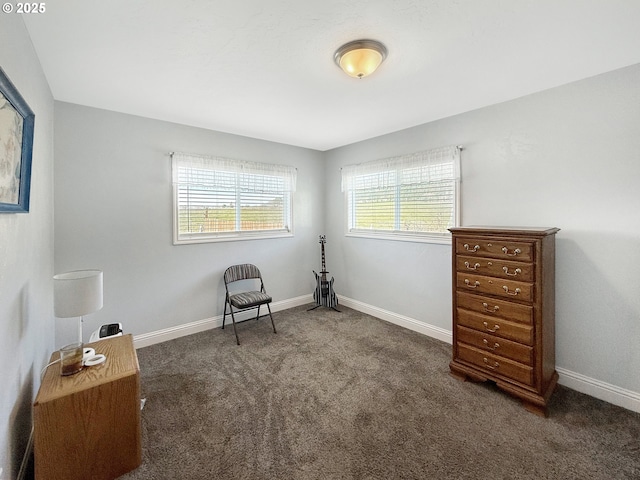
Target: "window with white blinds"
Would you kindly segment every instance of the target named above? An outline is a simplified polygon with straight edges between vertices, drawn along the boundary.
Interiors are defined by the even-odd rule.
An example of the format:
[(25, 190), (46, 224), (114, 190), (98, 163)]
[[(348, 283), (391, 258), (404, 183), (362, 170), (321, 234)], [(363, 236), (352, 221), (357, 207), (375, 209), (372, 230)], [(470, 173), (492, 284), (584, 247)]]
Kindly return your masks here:
[(209, 157), (178, 153), (173, 153), (172, 158), (172, 167), (174, 191), (174, 244), (195, 243), (288, 236), (292, 236), (292, 199), (296, 184), (296, 169), (290, 166), (267, 164), (216, 157)]
[(354, 165), (342, 167), (342, 189), (346, 196), (347, 216), (347, 234), (374, 237), (383, 237), (415, 241), (427, 241), (447, 243), (451, 240), (448, 229), (459, 224), (460, 147), (451, 146)]

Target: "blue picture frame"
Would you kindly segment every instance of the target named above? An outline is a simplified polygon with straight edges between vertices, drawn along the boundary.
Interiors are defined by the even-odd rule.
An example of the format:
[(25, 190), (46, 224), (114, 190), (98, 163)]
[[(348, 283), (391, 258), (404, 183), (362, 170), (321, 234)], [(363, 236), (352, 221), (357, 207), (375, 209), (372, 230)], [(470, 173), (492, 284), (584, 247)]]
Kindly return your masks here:
[(0, 69), (0, 213), (29, 213), (33, 143), (35, 117), (34, 113), (1, 68)]

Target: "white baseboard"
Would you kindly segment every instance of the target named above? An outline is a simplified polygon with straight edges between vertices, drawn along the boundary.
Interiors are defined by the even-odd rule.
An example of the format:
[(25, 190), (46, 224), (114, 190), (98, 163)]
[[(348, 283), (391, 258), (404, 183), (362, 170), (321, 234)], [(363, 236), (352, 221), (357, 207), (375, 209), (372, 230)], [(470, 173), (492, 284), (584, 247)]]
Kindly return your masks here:
[[(136, 349), (148, 346), (204, 331), (222, 326), (223, 314), (213, 317), (144, 334), (134, 335), (134, 345)], [(286, 300), (274, 302), (270, 304), (272, 312), (281, 311), (309, 303), (313, 301), (312, 294), (302, 296)], [(235, 316), (239, 320), (243, 320), (252, 316), (252, 314), (246, 312)]]
[[(593, 397), (635, 412), (640, 412), (640, 393), (624, 389), (556, 366), (559, 377), (559, 384)], [(438, 327), (346, 297), (339, 296), (340, 305), (345, 306), (450, 344), (452, 344), (452, 331)], [(145, 334), (134, 336), (134, 343), (136, 348), (144, 347), (222, 326), (222, 314), (218, 316)], [(313, 302), (312, 294), (277, 302), (271, 304), (272, 311), (276, 312)]]
[(340, 304), (361, 312), (420, 333), (447, 343), (452, 344), (452, 331), (444, 329), (404, 316), (342, 296), (339, 297)]
[(559, 383), (564, 386), (615, 405), (640, 413), (640, 394), (635, 392), (618, 387), (562, 368), (556, 367), (559, 377)]

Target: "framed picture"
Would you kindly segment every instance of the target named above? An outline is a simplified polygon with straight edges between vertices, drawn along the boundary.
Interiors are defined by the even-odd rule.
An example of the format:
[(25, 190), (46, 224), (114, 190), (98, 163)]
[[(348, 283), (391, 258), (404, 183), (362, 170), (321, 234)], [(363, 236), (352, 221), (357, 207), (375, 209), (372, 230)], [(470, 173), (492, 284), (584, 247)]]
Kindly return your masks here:
[(12, 213), (29, 212), (29, 207), (33, 141), (35, 115), (0, 67), (0, 213)]

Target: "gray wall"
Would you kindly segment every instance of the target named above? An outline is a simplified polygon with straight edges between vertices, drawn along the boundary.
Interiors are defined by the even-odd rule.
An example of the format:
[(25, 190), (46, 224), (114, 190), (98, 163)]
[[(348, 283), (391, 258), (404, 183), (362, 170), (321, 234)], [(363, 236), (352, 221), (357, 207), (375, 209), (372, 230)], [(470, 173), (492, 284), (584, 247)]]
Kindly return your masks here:
[[(344, 237), (344, 199), (340, 189), (340, 166), (444, 145), (462, 144), (462, 224), (556, 226), (562, 229), (557, 238), (557, 367), (633, 392), (640, 392), (639, 367), (640, 277), (631, 268), (640, 262), (640, 196), (635, 184), (640, 176), (640, 64), (547, 91), (322, 153), (298, 148), (68, 104), (56, 102), (56, 272), (85, 267), (105, 270), (105, 308), (86, 318), (85, 335), (103, 323), (121, 320), (132, 334), (152, 332), (220, 315), (223, 307), (222, 270), (232, 262), (251, 261), (263, 267), (276, 302), (311, 293), (314, 286), (309, 272), (319, 266), (317, 234), (327, 233), (327, 261), (339, 295), (444, 330), (451, 330), (451, 246)], [(299, 177), (294, 209), (296, 234), (294, 238), (179, 246), (171, 245), (171, 196), (169, 156), (171, 149), (296, 165)], [(73, 325), (60, 318), (57, 344), (74, 337)]]
[[(316, 151), (60, 102), (56, 102), (55, 171), (55, 273), (77, 269), (96, 268), (104, 270), (104, 308), (98, 312), (85, 317), (84, 338), (104, 323), (122, 322), (127, 332), (138, 335), (222, 315), (224, 300), (223, 272), (230, 264), (250, 262), (261, 268), (269, 293), (278, 301), (311, 294), (314, 284), (312, 269), (318, 269), (319, 249), (313, 247), (323, 230), (323, 208), (321, 196), (324, 183), (322, 154)], [(296, 166), (298, 171), (297, 190), (294, 196), (294, 238), (238, 241), (174, 246), (172, 242), (172, 196), (170, 150)], [(75, 338), (75, 319), (57, 319), (56, 342), (59, 346)]]
[(338, 294), (451, 331), (451, 246), (362, 239), (344, 236), (344, 200), (340, 190), (340, 166), (446, 145), (464, 144), (462, 155), (462, 225), (556, 226), (562, 229), (557, 236), (557, 272), (556, 355), (558, 367), (634, 392), (640, 392), (640, 294), (640, 276), (637, 270), (640, 261), (640, 64), (582, 81), (326, 152), (327, 236), (327, 254)]
[(40, 371), (48, 360), (53, 347), (54, 322), (52, 296), (53, 254), (53, 126), (54, 102), (21, 16), (1, 14), (0, 19), (0, 66), (35, 113), (35, 125), (30, 210), (29, 214), (0, 214), (0, 469), (4, 470), (0, 478), (11, 479), (17, 476), (26, 446), (31, 426), (31, 404), (40, 383)]

